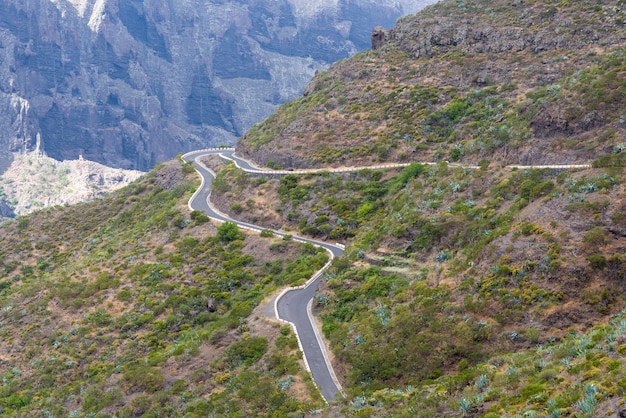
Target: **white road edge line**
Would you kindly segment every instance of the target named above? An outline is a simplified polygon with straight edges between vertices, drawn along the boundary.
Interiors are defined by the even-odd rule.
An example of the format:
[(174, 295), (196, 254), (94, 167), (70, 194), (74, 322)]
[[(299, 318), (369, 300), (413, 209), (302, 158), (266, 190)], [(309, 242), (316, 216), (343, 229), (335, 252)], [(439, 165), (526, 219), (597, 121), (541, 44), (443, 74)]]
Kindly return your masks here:
[[(312, 376), (310, 367), (300, 336), (294, 323), (280, 318), (278, 311), (278, 301), (287, 293), (293, 290), (304, 289), (309, 286), (330, 267), (334, 258), (333, 252), (311, 241), (311, 244), (325, 249), (330, 255), (329, 261), (319, 270), (303, 285), (283, 289), (274, 302), (274, 311), (277, 320), (290, 325), (297, 339), (299, 348), (303, 356), (303, 362), (308, 373)], [(312, 298), (307, 306), (307, 313), (327, 367), (333, 381), (339, 390), (340, 395), (345, 398), (345, 394), (337, 378), (318, 330), (315, 322), (311, 316), (310, 308), (312, 303)], [(202, 190), (205, 184), (204, 176), (196, 170), (201, 179), (201, 184), (188, 201), (188, 207), (193, 212), (192, 202)], [(230, 219), (227, 215), (218, 210), (212, 203), (210, 199), (211, 193), (207, 194), (207, 205), (214, 211), (225, 218)], [(181, 156), (184, 162), (190, 154), (206, 151), (216, 151), (222, 149), (208, 149), (204, 150), (194, 151)], [(311, 379), (325, 403), (328, 403), (316, 381)], [(214, 176), (216, 173), (200, 161), (195, 161)], [(242, 228), (254, 231), (262, 231), (262, 228), (252, 228), (243, 223)], [(281, 236), (288, 235), (280, 231), (273, 230), (274, 233)], [(211, 216), (210, 218), (221, 223), (226, 221)], [(302, 242), (309, 242), (295, 238), (293, 239)], [(216, 154), (222, 157), (222, 154)]]
[(340, 394), (345, 398), (345, 394), (342, 386), (338, 380), (333, 368), (324, 342), (315, 321), (313, 317), (312, 308), (313, 298), (308, 301), (307, 307), (307, 314), (312, 325), (313, 330), (323, 355), (325, 362), (328, 366), (329, 371), (332, 379), (334, 383), (338, 389)]
[[(283, 289), (274, 301), (274, 310), (277, 320), (290, 325), (297, 339), (299, 348), (302, 353), (306, 369), (311, 375), (311, 370), (299, 335), (295, 324), (279, 317), (278, 310), (278, 301), (289, 291), (306, 288), (314, 282), (331, 264), (334, 258), (333, 254), (328, 248), (324, 248), (330, 255), (330, 260), (303, 285)], [(331, 363), (323, 340), (312, 314), (312, 306), (313, 298), (307, 303), (307, 314), (320, 348), (328, 370), (342, 397), (346, 397), (343, 389), (337, 378)], [(341, 169), (322, 170), (322, 169), (297, 170), (292, 171), (282, 170), (266, 171), (270, 174), (312, 174), (326, 172), (349, 172), (364, 169), (383, 169), (405, 167), (413, 163), (405, 163), (382, 165), (371, 167), (349, 167)], [(510, 165), (503, 167), (514, 169), (585, 169), (592, 168), (592, 164), (580, 164), (578, 165), (538, 165), (534, 166)], [(184, 154), (180, 157), (184, 162), (190, 155), (213, 151), (235, 151), (233, 147), (223, 148), (212, 148), (194, 151)], [(233, 161), (236, 167), (248, 173), (262, 173), (266, 170), (249, 163), (255, 169), (251, 170), (240, 167), (236, 160), (219, 153), (220, 158)], [(201, 184), (188, 201), (189, 210), (193, 211), (191, 204), (204, 187), (205, 183), (204, 177), (196, 170), (201, 178)], [(237, 221), (236, 222), (241, 228), (259, 232), (264, 229), (250, 224)], [(231, 218), (217, 209), (210, 201), (211, 193), (209, 191), (206, 202), (211, 209), (224, 218), (229, 219)], [(453, 166), (465, 168), (478, 169), (478, 166), (453, 164)], [(196, 162), (215, 176), (215, 172), (200, 161)], [(314, 378), (313, 383), (320, 393), (325, 402), (328, 403)], [(287, 233), (281, 231), (273, 230), (274, 234), (284, 237)], [(436, 162), (417, 162), (418, 164), (431, 165), (436, 165)], [(214, 221), (223, 222), (228, 222), (221, 219), (211, 217)], [(318, 243), (311, 242), (314, 246), (321, 247)], [(300, 240), (294, 237), (294, 241), (309, 242)], [(345, 245), (335, 244), (344, 249)]]

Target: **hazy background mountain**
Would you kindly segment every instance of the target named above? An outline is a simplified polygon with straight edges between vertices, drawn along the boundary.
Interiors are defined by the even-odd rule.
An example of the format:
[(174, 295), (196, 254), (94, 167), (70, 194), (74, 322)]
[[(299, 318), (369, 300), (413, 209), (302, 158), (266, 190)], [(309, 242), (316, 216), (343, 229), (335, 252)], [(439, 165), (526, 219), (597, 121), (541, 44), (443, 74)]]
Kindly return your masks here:
[(0, 171), (6, 168), (12, 152), (38, 149), (57, 160), (84, 158), (120, 168), (145, 170), (181, 151), (227, 143), (231, 144), (253, 124), (270, 114), (278, 103), (297, 97), (316, 71), (369, 46), (372, 28), (377, 25), (391, 26), (399, 16), (416, 11), (434, 0), (390, 1), (303, 0), (255, 1), (186, 0), (173, 2), (125, 0), (0, 0), (0, 158)]

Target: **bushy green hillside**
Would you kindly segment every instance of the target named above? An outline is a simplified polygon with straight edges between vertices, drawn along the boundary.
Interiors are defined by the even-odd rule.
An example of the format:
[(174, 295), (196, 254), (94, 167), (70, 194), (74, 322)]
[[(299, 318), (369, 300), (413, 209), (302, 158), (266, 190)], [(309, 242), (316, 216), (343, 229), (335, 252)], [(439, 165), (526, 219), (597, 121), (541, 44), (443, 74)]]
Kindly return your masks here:
[[(270, 167), (365, 165), (382, 161), (416, 162), (403, 170), (259, 179), (248, 182), (232, 165), (220, 172), (222, 209), (254, 221), (348, 244), (346, 259), (337, 260), (315, 302), (349, 398), (342, 413), (369, 416), (610, 416), (626, 410), (623, 383), (626, 373), (622, 311), (626, 306), (626, 207), (624, 179), (626, 65), (624, 2), (443, 1), (414, 16), (403, 18), (389, 32), (384, 46), (338, 63), (314, 79), (302, 98), (281, 107), (272, 117), (247, 132), (236, 151)], [(511, 169), (508, 164), (533, 165), (591, 163), (594, 169)]]
[(302, 368), (296, 339), (290, 329), (268, 322), (254, 309), (266, 295), (285, 285), (306, 278), (327, 261), (327, 255), (313, 247), (272, 237), (242, 234), (234, 224), (213, 225), (204, 214), (187, 210), (187, 201), (199, 182), (192, 167), (173, 162), (158, 167), (135, 184), (103, 199), (77, 206), (52, 208), (0, 225), (0, 416), (122, 416), (247, 416), (264, 412), (276, 416), (315, 409), (321, 405), (318, 392)]
[[(373, 406), (372, 414), (389, 413), (396, 403), (420, 412), (425, 416), (451, 416), (473, 379), (489, 370), (491, 380), (504, 364), (518, 366), (528, 359), (550, 358), (531, 349), (540, 343), (550, 350), (572, 350), (578, 339), (601, 338), (589, 330), (597, 324), (607, 342), (590, 344), (612, 363), (611, 369), (583, 377), (563, 367), (551, 371), (557, 378), (540, 382), (544, 392), (553, 394), (531, 402), (519, 396), (520, 384), (513, 390), (497, 385), (488, 401), (472, 401), (472, 410), (488, 410), (512, 416), (529, 408), (544, 412), (551, 408), (548, 402), (568, 387), (576, 387), (568, 395), (572, 405), (558, 404), (563, 413), (581, 398), (584, 383), (598, 387), (597, 401), (607, 408), (619, 401), (623, 391), (614, 385), (626, 375), (625, 353), (618, 352), (620, 327), (603, 329), (608, 320), (626, 307), (625, 293), (626, 203), (622, 168), (600, 168), (574, 171), (562, 170), (471, 169), (441, 163), (433, 166), (414, 164), (399, 172), (368, 170), (358, 173), (313, 175), (301, 178), (292, 175), (278, 179), (258, 178), (247, 182), (245, 174), (229, 165), (218, 174), (216, 201), (229, 203), (221, 208), (263, 225), (291, 229), (323, 239), (348, 242), (347, 259), (336, 261), (315, 301), (347, 392), (363, 413)], [(543, 367), (525, 370), (524, 382), (537, 382), (542, 371)], [(432, 389), (439, 392), (427, 408), (421, 402)]]
[[(611, 319), (607, 325), (599, 325), (583, 335), (571, 331), (567, 337), (557, 342), (539, 343), (533, 348), (495, 356), (475, 367), (460, 366), (458, 372), (419, 381), (418, 385), (400, 385), (355, 395), (350, 405), (342, 409), (343, 414), (355, 416), (432, 417), (551, 417), (614, 417), (626, 409), (624, 398), (626, 391), (626, 374), (624, 334), (626, 330), (626, 317), (623, 311)], [(512, 340), (525, 337), (512, 333), (507, 337)]]
[[(626, 411), (626, 275), (625, 91), (626, 55), (623, 1), (583, 2), (445, 0), (419, 14), (399, 21), (382, 47), (347, 60), (318, 75), (302, 98), (288, 104), (245, 136), (237, 151), (271, 167), (355, 165), (381, 161), (414, 162), (404, 169), (251, 178), (234, 166), (208, 161), (218, 171), (212, 198), (221, 210), (243, 220), (347, 244), (345, 258), (336, 259), (314, 301), (347, 398), (323, 410), (326, 416), (615, 416)], [(276, 287), (301, 281), (326, 259), (312, 247), (270, 237), (243, 236), (231, 225), (211, 227), (200, 213), (188, 214), (184, 205), (192, 187), (183, 170), (167, 164), (136, 185), (98, 203), (48, 211), (4, 225), (1, 236), (0, 355), (4, 367), (0, 404), (9, 416), (33, 411), (58, 415), (119, 412), (119, 416), (164, 415), (301, 415), (322, 405), (299, 365), (295, 341), (287, 328), (274, 327), (257, 318), (252, 308)], [(563, 164), (594, 163), (588, 169), (514, 169), (507, 164)]]

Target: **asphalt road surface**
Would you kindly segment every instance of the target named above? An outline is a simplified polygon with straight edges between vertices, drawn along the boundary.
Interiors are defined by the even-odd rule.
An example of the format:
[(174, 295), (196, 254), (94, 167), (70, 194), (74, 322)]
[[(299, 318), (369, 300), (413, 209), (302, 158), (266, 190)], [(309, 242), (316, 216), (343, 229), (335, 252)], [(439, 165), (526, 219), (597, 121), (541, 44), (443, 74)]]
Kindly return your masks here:
[[(320, 271), (316, 276), (309, 281), (304, 287), (291, 290), (284, 293), (276, 300), (275, 309), (278, 319), (289, 322), (294, 325), (307, 367), (326, 401), (330, 401), (341, 395), (341, 388), (334, 374), (318, 330), (315, 329), (310, 312), (310, 304), (323, 275)], [(198, 210), (202, 211), (215, 220), (232, 222), (243, 228), (260, 231), (265, 228), (233, 219), (215, 209), (210, 202), (212, 180), (215, 174), (198, 160), (202, 157), (209, 155), (219, 155), (223, 158), (234, 161), (241, 168), (249, 172), (264, 172), (266, 171), (253, 165), (249, 162), (234, 156), (234, 149), (213, 149), (190, 152), (184, 155), (183, 160), (192, 162), (202, 178), (202, 184), (189, 201), (189, 205), (192, 210)], [(332, 244), (301, 237), (292, 238), (304, 242), (309, 242), (326, 249), (330, 253), (332, 258), (343, 254), (343, 247), (338, 244)], [(277, 236), (285, 236), (284, 232), (274, 231)]]
[[(341, 388), (335, 376), (320, 336), (320, 331), (315, 327), (310, 309), (310, 305), (322, 276), (321, 271), (303, 287), (287, 291), (278, 297), (275, 304), (275, 311), (278, 319), (289, 322), (295, 326), (300, 346), (303, 352), (305, 362), (324, 398), (330, 401), (341, 395)], [(238, 221), (219, 212), (210, 204), (211, 184), (215, 174), (197, 160), (205, 155), (220, 155), (223, 159), (233, 161), (240, 168), (249, 173), (266, 173), (274, 175), (281, 175), (319, 172), (322, 170), (270, 170), (259, 167), (248, 161), (234, 155), (234, 148), (222, 148), (196, 151), (185, 154), (182, 158), (188, 161), (192, 161), (203, 180), (202, 185), (190, 200), (189, 205), (192, 210), (202, 210), (210, 217), (217, 220), (234, 222), (241, 227), (258, 231), (264, 229), (258, 226)], [(343, 246), (336, 244), (332, 244), (300, 237), (293, 238), (305, 242), (309, 242), (324, 248), (331, 254), (331, 258), (343, 255)], [(591, 168), (589, 164), (577, 165), (553, 165), (533, 166), (511, 165), (506, 167), (513, 169), (581, 169)], [(328, 170), (337, 172), (358, 170), (364, 168), (377, 169), (406, 166), (410, 163), (400, 163), (381, 166), (363, 167), (351, 167)], [(284, 232), (274, 231), (276, 235), (285, 236)], [(476, 170), (478, 166), (465, 166)]]

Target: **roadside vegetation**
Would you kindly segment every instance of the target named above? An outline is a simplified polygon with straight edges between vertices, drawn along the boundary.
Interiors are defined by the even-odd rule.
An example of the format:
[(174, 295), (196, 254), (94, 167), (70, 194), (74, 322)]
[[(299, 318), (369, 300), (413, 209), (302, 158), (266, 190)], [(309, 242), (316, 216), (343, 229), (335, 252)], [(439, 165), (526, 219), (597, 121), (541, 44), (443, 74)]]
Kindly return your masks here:
[[(431, 416), (467, 415), (490, 412), (497, 416), (534, 411), (539, 414), (581, 411), (586, 385), (597, 389), (592, 410), (617, 410), (620, 393), (611, 382), (626, 377), (623, 355), (618, 352), (622, 310), (626, 307), (623, 286), (626, 268), (623, 252), (626, 233), (623, 170), (601, 159), (594, 164), (609, 167), (584, 170), (514, 170), (485, 165), (479, 169), (452, 167), (444, 162), (434, 166), (414, 164), (400, 170), (379, 171), (371, 170), (345, 174), (290, 175), (277, 179), (248, 177), (231, 164), (219, 171), (215, 202), (227, 202), (222, 209), (248, 221), (349, 244), (345, 259), (339, 259), (325, 276), (324, 289), (315, 296), (315, 303), (350, 400), (341, 414), (373, 415), (388, 414)], [(581, 370), (591, 367), (580, 358), (590, 352), (601, 353), (613, 367), (581, 379)], [(485, 372), (493, 389), (490, 398), (472, 385)], [(563, 359), (584, 364), (574, 373), (567, 367), (543, 366)], [(600, 330), (607, 343), (590, 344), (579, 354), (572, 354), (578, 345), (597, 338)], [(524, 383), (540, 385), (533, 394), (520, 396)], [(506, 388), (506, 374), (509, 366), (518, 384)], [(515, 371), (520, 364), (535, 363), (542, 357), (541, 366)], [(558, 396), (568, 387), (567, 401), (549, 402), (551, 397)], [(569, 354), (553, 359), (546, 353), (558, 349)], [(542, 391), (543, 400), (528, 400)]]
[[(362, 52), (318, 74), (298, 101), (281, 107), (272, 118), (252, 128), (237, 145), (237, 152), (267, 166), (287, 168), (369, 165), (384, 161), (413, 162), (407, 169), (252, 180), (248, 184), (233, 166), (222, 171), (224, 210), (242, 209), (240, 215), (261, 223), (347, 244), (346, 258), (336, 260), (314, 302), (349, 398), (340, 413), (364, 416), (611, 416), (626, 411), (624, 393), (619, 383), (624, 379), (623, 325), (626, 236), (624, 186), (626, 55), (623, 42), (625, 16), (622, 1), (588, 2), (445, 0), (415, 15), (400, 19), (380, 49)], [(537, 165), (591, 163), (589, 170), (510, 170), (508, 164)], [(480, 169), (463, 168), (463, 164), (478, 165)]]
[(254, 309), (272, 291), (307, 278), (327, 261), (327, 255), (314, 247), (276, 238), (244, 234), (232, 223), (213, 225), (203, 213), (189, 212), (187, 202), (199, 180), (191, 167), (172, 162), (157, 167), (141, 180), (101, 200), (69, 207), (54, 207), (2, 224), (0, 237), (0, 415), (4, 416), (145, 416), (247, 416), (264, 412), (276, 416), (306, 412), (321, 407), (321, 398), (304, 369), (295, 336), (290, 329), (268, 321)]
[[(451, 416), (468, 417), (472, 416), (491, 417), (513, 416), (526, 417), (582, 417), (615, 416), (624, 409), (626, 374), (624, 335), (626, 328), (626, 315), (622, 312), (612, 317), (606, 325), (598, 325), (585, 333), (579, 334), (572, 330), (565, 338), (558, 341), (537, 342), (532, 348), (494, 356), (474, 366), (463, 364), (453, 373), (423, 379), (416, 385), (396, 385), (372, 391), (360, 391), (353, 396), (349, 405), (337, 412), (349, 416), (446, 417)], [(508, 339), (525, 338), (512, 333)]]
[[(626, 66), (623, 1), (582, 2), (444, 0), (416, 17), (401, 19), (380, 50), (364, 52), (317, 75), (302, 98), (281, 107), (274, 116), (252, 128), (238, 146), (238, 151), (269, 167), (364, 165), (381, 161), (413, 162), (404, 169), (251, 178), (233, 165), (207, 161), (215, 170), (213, 201), (224, 213), (267, 229), (259, 234), (244, 234), (233, 224), (213, 225), (203, 214), (188, 211), (185, 203), (198, 183), (190, 165), (164, 164), (135, 184), (99, 201), (74, 207), (49, 209), (4, 224), (0, 232), (0, 406), (4, 415), (83, 416), (114, 414), (118, 416), (402, 416), (575, 417), (614, 416), (626, 412), (626, 210), (624, 97)], [(281, 286), (301, 284), (328, 259), (324, 251), (273, 235), (271, 228), (346, 244), (345, 256), (334, 261), (313, 301), (347, 398), (326, 407), (301, 364), (297, 341), (289, 328), (264, 321), (258, 304)], [(536, 164), (592, 163), (593, 168), (582, 170), (506, 169), (509, 163)]]

